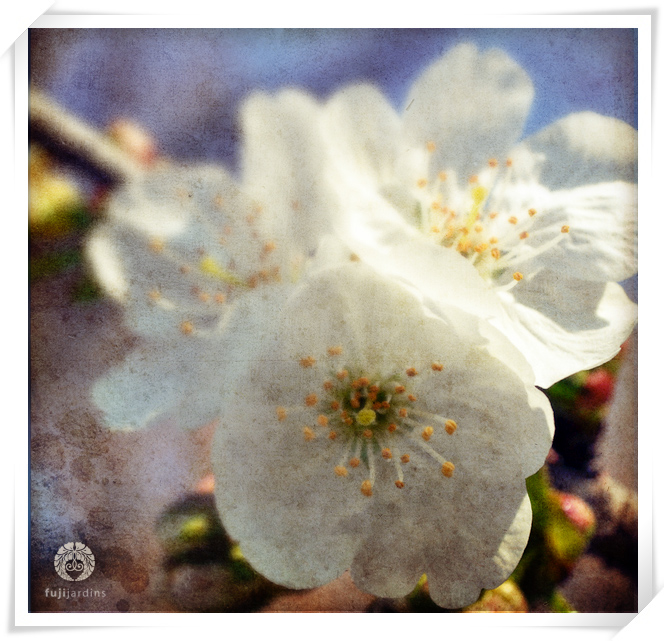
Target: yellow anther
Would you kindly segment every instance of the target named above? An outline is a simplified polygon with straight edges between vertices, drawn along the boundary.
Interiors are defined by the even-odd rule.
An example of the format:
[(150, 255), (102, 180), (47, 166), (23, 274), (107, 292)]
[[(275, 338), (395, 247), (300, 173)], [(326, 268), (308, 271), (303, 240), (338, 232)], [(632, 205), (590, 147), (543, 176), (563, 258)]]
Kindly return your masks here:
[(329, 391), (333, 389), (334, 385), (332, 381), (326, 380), (323, 384), (323, 388), (324, 390)]
[(435, 151), (436, 147), (435, 143), (432, 141), (428, 141), (426, 145), (426, 148), (428, 152), (432, 153)]
[(362, 406), (361, 405), (360, 399), (354, 397), (350, 399), (350, 404), (353, 409), (358, 409)]
[(493, 158), (492, 158), (490, 159), (489, 159), (488, 163), (491, 168), (494, 168), (498, 166), (498, 162), (497, 159)]
[(351, 387), (356, 390), (368, 386), (370, 382), (368, 378), (364, 377), (360, 377), (351, 383)]
[(522, 280), (523, 278), (523, 274), (519, 272), (514, 272), (513, 277), (514, 280), (517, 281), (517, 282)]
[(428, 426), (426, 427), (425, 427), (421, 434), (422, 438), (426, 441), (428, 441), (431, 437), (433, 435), (434, 431), (433, 427), (429, 426)]
[(332, 346), (327, 349), (328, 356), (334, 356), (341, 355), (343, 351), (343, 350), (342, 346)]
[(390, 460), (392, 457), (392, 453), (390, 449), (388, 448), (383, 448), (381, 453), (382, 457), (386, 460)]
[(497, 248), (493, 248), (491, 251), (491, 253), (492, 257), (496, 259), (500, 258), (500, 250)]
[(402, 385), (396, 385), (394, 390), (396, 394), (400, 394), (405, 392), (405, 387)]
[(406, 372), (407, 376), (412, 377), (416, 376), (418, 374), (417, 370), (413, 367), (411, 367), (406, 370)]
[(410, 460), (410, 456), (407, 454), (405, 454), (401, 456), (401, 459), (400, 459), (403, 464), (407, 464)]
[(563, 225), (561, 229), (561, 232), (564, 233), (569, 233), (569, 231), (570, 229), (568, 225)]
[(497, 244), (499, 241), (500, 240), (496, 237), (494, 236), (490, 238), (489, 241), (490, 244)]
[(446, 172), (442, 171), (438, 173), (438, 179), (442, 182), (446, 181), (447, 177), (447, 176)]
[(399, 480), (395, 481), (395, 486), (400, 489), (402, 489), (404, 486), (404, 482)]
[(454, 472), (455, 468), (454, 464), (450, 462), (445, 462), (447, 463), (444, 463), (441, 470), (443, 475), (448, 478), (452, 477)]
[(339, 402), (335, 400), (330, 403), (330, 406), (333, 411), (337, 411), (338, 410), (340, 406)]
[(411, 402), (415, 402), (417, 399), (415, 395), (414, 394), (410, 394), (409, 393), (408, 398)]
[(408, 414), (407, 409), (405, 408), (401, 408), (398, 413), (401, 418), (406, 418)]
[(478, 233), (482, 232), (484, 229), (482, 225), (481, 224), (477, 224), (474, 228), (474, 231)]
[(445, 423), (445, 429), (447, 433), (451, 435), (452, 434), (456, 431), (457, 427), (457, 423), (452, 419), (448, 419)]
[(434, 234), (436, 234), (440, 233), (440, 228), (436, 226), (432, 226), (430, 229), (430, 232)]
[(477, 245), (474, 249), (476, 253), (481, 253), (487, 250), (489, 246), (487, 243), (482, 243)]
[(507, 158), (509, 159), (506, 159), (505, 164), (507, 167), (511, 167), (513, 164), (513, 162), (511, 158)]
[(356, 457), (354, 457), (350, 459), (349, 464), (352, 468), (357, 468), (360, 464), (360, 459)]
[(283, 407), (280, 406), (276, 408), (277, 417), (279, 421), (284, 421), (287, 417), (287, 410)]
[(529, 237), (529, 233), (526, 231), (524, 231), (520, 233), (520, 239), (525, 239)]
[(337, 379), (341, 381), (348, 377), (348, 371), (344, 369), (344, 370), (339, 371), (336, 375)]
[(365, 430), (364, 430), (362, 435), (366, 438), (369, 439), (373, 437), (373, 433), (372, 430), (368, 429), (367, 429)]
[(513, 216), (511, 216), (508, 220), (509, 223), (515, 225), (519, 222), (518, 221), (517, 217)]
[(223, 281), (230, 284), (237, 285), (246, 284), (241, 280), (220, 265), (215, 259), (210, 256), (203, 257), (199, 264), (199, 268), (203, 273)]
[(312, 394), (307, 395), (305, 399), (305, 404), (310, 407), (311, 407), (315, 406), (318, 402), (318, 396), (314, 393), (310, 393)]
[(265, 253), (269, 253), (275, 250), (276, 248), (276, 243), (273, 241), (268, 241), (263, 245), (263, 250)]
[(442, 364), (438, 362), (433, 362), (431, 365), (431, 369), (438, 372), (442, 371), (444, 367), (443, 364)]
[(392, 433), (397, 430), (397, 425), (394, 423), (390, 423), (388, 426), (388, 430), (391, 434)]
[(339, 465), (334, 468), (334, 471), (337, 476), (342, 477), (346, 477), (348, 474), (348, 469), (343, 466)]
[(163, 240), (155, 238), (149, 242), (149, 246), (150, 250), (156, 253), (161, 253), (164, 249), (165, 245)]
[(361, 490), (362, 494), (368, 497), (372, 496), (373, 493), (372, 488), (372, 484), (370, 480), (364, 480), (361, 486)]
[(328, 435), (328, 437), (330, 440), (334, 440), (337, 438), (337, 434), (335, 431), (331, 431)]
[(189, 335), (193, 333), (194, 327), (192, 322), (190, 321), (185, 321), (181, 323), (180, 328), (181, 333), (185, 335)]
[[(478, 205), (484, 201), (489, 191), (485, 187), (477, 186), (472, 189), (471, 193), (471, 197), (474, 205)], [(475, 182), (477, 181), (477, 177), (475, 177)]]
[(498, 215), (498, 213), (496, 212), (492, 212), (489, 214), (489, 218), (491, 219), (495, 219)]
[(361, 260), (359, 256), (355, 253), (351, 253), (350, 257), (350, 261), (353, 262), (360, 262)]
[(205, 292), (200, 292), (198, 295), (199, 300), (204, 303), (206, 303), (210, 301), (210, 295)]
[(308, 442), (314, 439), (316, 435), (313, 431), (309, 426), (305, 426), (303, 429), (304, 439)]
[(470, 184), (474, 184), (478, 182), (479, 179), (477, 175), (471, 175), (468, 181)]
[(531, 217), (535, 216), (537, 212), (536, 209), (532, 208), (531, 207), (528, 211), (529, 216)]
[(313, 366), (316, 362), (315, 358), (311, 356), (306, 356), (308, 357), (302, 358), (299, 362), (300, 366), (304, 368), (308, 368)]
[(466, 240), (462, 240), (464, 241), (460, 241), (457, 245), (457, 251), (461, 252), (462, 253), (467, 252), (470, 247), (470, 241)]
[(424, 178), (422, 178), (416, 181), (418, 182), (416, 183), (418, 188), (423, 188), (427, 185), (428, 181)]
[(215, 294), (215, 302), (220, 303), (220, 304), (225, 302), (226, 298), (224, 294), (220, 293), (216, 293), (218, 294)]
[(318, 416), (317, 421), (318, 425), (322, 427), (327, 427), (329, 423), (329, 419), (324, 415), (323, 416), (322, 414)]
[(153, 290), (149, 292), (148, 297), (154, 302), (155, 302), (161, 299), (161, 293), (157, 290)]

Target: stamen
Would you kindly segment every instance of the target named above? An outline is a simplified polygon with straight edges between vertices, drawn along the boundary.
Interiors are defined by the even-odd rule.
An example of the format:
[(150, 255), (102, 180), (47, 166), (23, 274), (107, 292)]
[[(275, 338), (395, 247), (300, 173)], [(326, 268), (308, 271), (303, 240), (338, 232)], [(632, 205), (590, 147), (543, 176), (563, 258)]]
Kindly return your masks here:
[(348, 371), (344, 369), (344, 370), (339, 371), (336, 375), (337, 379), (341, 381), (348, 377)]
[(337, 433), (333, 431), (332, 431), (328, 434), (328, 438), (331, 440), (335, 440), (337, 437)]
[(431, 365), (431, 369), (438, 372), (442, 371), (444, 366), (441, 363), (437, 362), (433, 362)]
[(458, 427), (456, 422), (451, 419), (449, 419), (445, 421), (445, 428), (447, 433), (451, 435), (452, 434), (456, 431), (457, 427)]
[(435, 143), (433, 141), (429, 141), (426, 145), (426, 148), (429, 153), (433, 153), (435, 151), (436, 147)]
[(308, 426), (304, 426), (303, 431), (305, 441), (309, 442), (313, 440), (316, 436), (313, 430)]
[(305, 399), (305, 404), (310, 407), (311, 407), (315, 406), (318, 402), (318, 396), (314, 393), (310, 393)]
[(430, 440), (431, 436), (433, 435), (434, 431), (433, 427), (429, 426), (426, 426), (422, 432), (421, 434), (422, 438), (426, 441)]
[(372, 490), (372, 484), (370, 480), (364, 480), (361, 486), (361, 490), (362, 494), (368, 497), (371, 497), (373, 493)]
[(412, 377), (416, 376), (418, 374), (417, 370), (413, 367), (411, 367), (406, 370), (406, 372), (407, 376)]
[(522, 231), (519, 236), (522, 240), (527, 238), (529, 237), (529, 233), (526, 231)]
[(454, 472), (455, 468), (454, 464), (450, 462), (445, 462), (442, 467), (442, 473), (445, 477), (450, 478), (452, 477)]
[(163, 252), (165, 245), (164, 241), (162, 239), (154, 238), (149, 243), (149, 249), (155, 253), (159, 253)]
[(400, 459), (401, 463), (405, 464), (409, 463), (410, 459), (410, 458), (409, 454), (405, 454), (400, 457)]
[(185, 321), (181, 323), (180, 328), (181, 333), (185, 335), (190, 335), (193, 333), (194, 327), (192, 322), (190, 321)]
[(334, 470), (335, 474), (340, 477), (347, 477), (348, 475), (348, 471), (346, 467), (339, 465), (334, 468)]
[(287, 410), (283, 407), (280, 406), (276, 408), (277, 417), (279, 421), (284, 421), (287, 417)]
[(512, 217), (508, 218), (508, 222), (513, 225), (515, 225), (518, 223), (518, 219), (514, 216), (510, 216)]
[(569, 233), (570, 227), (567, 225), (563, 225), (561, 229), (561, 232), (564, 233)]
[(392, 459), (392, 453), (390, 449), (388, 448), (383, 448), (381, 453), (382, 457), (386, 460), (388, 460)]
[(517, 282), (522, 280), (523, 278), (523, 274), (519, 272), (514, 272), (513, 277), (514, 280), (517, 281)]
[(320, 414), (317, 419), (317, 423), (322, 427), (327, 427), (329, 423), (329, 419), (324, 415)]
[(360, 459), (356, 457), (354, 457), (350, 459), (349, 464), (352, 468), (357, 468), (360, 464)]
[(332, 346), (328, 348), (327, 352), (329, 356), (333, 356), (340, 355), (342, 354), (343, 350), (342, 346)]
[(306, 356), (308, 357), (302, 358), (299, 362), (301, 367), (306, 368), (312, 367), (316, 362), (315, 358), (311, 356)]
[(536, 211), (534, 208), (530, 208), (528, 211), (529, 216), (531, 217), (535, 216), (537, 212)]

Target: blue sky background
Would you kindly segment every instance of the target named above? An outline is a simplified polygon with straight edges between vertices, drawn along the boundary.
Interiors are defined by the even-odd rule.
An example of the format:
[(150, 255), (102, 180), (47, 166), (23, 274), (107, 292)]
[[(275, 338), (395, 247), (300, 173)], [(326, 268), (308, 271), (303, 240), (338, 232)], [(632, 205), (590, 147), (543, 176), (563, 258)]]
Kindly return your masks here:
[(365, 81), (377, 83), (395, 106), (401, 109), (411, 83), (424, 68), (456, 44), (470, 40), (483, 49), (498, 47), (507, 52), (530, 74), (535, 86), (535, 100), (524, 134), (529, 134), (571, 112), (589, 110), (621, 119), (636, 127), (636, 30), (628, 29), (282, 29), (259, 30), (251, 29), (37, 29), (31, 31), (30, 59), (32, 80), (71, 110), (102, 128), (116, 117), (132, 117), (155, 135), (163, 151), (179, 159), (208, 159), (233, 164), (239, 143), (236, 112), (243, 98), (254, 89), (272, 91), (289, 85), (303, 88), (323, 99), (348, 82)]

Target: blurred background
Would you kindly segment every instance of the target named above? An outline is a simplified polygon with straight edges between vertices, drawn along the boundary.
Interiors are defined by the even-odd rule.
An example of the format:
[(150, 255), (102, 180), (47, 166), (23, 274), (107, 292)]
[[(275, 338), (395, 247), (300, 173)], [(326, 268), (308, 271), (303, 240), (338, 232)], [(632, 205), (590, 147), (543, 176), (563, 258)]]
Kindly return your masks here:
[[(121, 309), (100, 295), (81, 258), (80, 248), (91, 226), (103, 216), (104, 197), (113, 186), (113, 177), (86, 163), (38, 127), (30, 136), (31, 557), (31, 611), (238, 611), (242, 610), (409, 611), (435, 610), (422, 583), (410, 598), (391, 602), (360, 593), (347, 576), (318, 590), (289, 593), (255, 575), (217, 520), (210, 491), (209, 446), (214, 426), (187, 433), (171, 430), (119, 433), (105, 431), (89, 398), (90, 384), (132, 349), (137, 341), (122, 324)], [(519, 63), (533, 79), (536, 96), (523, 134), (527, 135), (567, 114), (587, 110), (618, 118), (637, 128), (636, 30), (621, 29), (283, 29), (36, 29), (30, 30), (29, 81), (69, 111), (98, 129), (145, 165), (162, 155), (181, 161), (208, 160), (235, 170), (241, 143), (237, 109), (252, 91), (299, 87), (323, 99), (351, 81), (370, 81), (378, 86), (399, 110), (416, 75), (457, 43), (471, 41), (483, 48), (499, 47)], [(631, 338), (617, 359), (593, 372), (578, 374), (548, 391), (556, 412), (557, 434), (546, 470), (529, 482), (536, 518), (529, 549), (511, 582), (500, 591), (487, 593), (476, 609), (530, 611), (636, 612), (636, 337)], [(85, 541), (97, 558), (95, 573), (80, 586), (104, 592), (105, 597), (51, 597), (46, 588), (72, 588), (54, 573), (53, 556), (68, 541)], [(636, 299), (635, 279), (625, 284), (628, 294)]]

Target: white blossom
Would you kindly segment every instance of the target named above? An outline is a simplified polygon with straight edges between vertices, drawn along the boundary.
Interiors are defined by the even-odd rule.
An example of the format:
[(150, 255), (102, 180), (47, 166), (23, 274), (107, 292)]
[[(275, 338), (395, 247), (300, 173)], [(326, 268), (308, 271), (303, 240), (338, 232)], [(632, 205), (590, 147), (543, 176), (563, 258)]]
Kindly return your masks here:
[(320, 272), (302, 282), (270, 323), (270, 338), (262, 355), (234, 385), (217, 430), (212, 454), (217, 505), (224, 525), (255, 569), (269, 579), (290, 588), (309, 588), (327, 583), (348, 569), (359, 588), (385, 598), (407, 595), (426, 572), (433, 601), (444, 607), (457, 608), (475, 601), (481, 588), (494, 588), (509, 576), (522, 554), (530, 533), (531, 511), (524, 480), (541, 467), (551, 444), (554, 423), (547, 399), (533, 384), (533, 375), (522, 356), (501, 335), (480, 320), (448, 305), (443, 313), (431, 314), (418, 294), (393, 279), (385, 279), (363, 263), (353, 262)]

